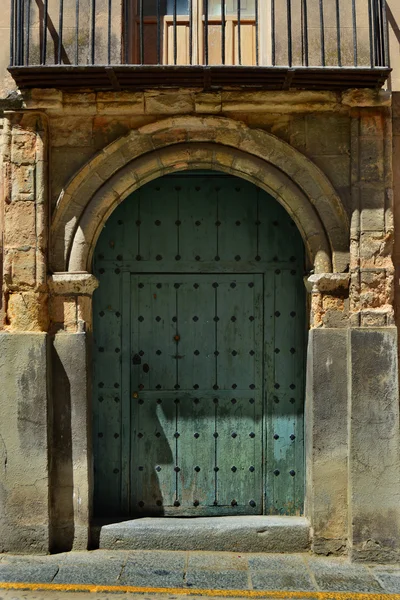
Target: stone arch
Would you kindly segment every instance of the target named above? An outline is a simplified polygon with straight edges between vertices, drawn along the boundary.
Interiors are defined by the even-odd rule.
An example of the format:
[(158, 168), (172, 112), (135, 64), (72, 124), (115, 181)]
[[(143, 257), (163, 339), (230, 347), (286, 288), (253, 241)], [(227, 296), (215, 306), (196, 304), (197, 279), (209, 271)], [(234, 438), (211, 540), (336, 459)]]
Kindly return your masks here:
[(349, 264), (349, 227), (346, 213), (338, 196), (325, 175), (306, 157), (286, 143), (272, 135), (260, 130), (253, 130), (241, 123), (222, 117), (184, 117), (163, 120), (131, 132), (115, 141), (94, 157), (76, 174), (59, 197), (51, 228), (52, 272), (90, 272), (93, 251), (100, 232), (111, 212), (133, 191), (151, 180), (166, 174), (182, 170), (207, 169), (225, 172), (247, 179), (268, 192), (282, 204), (296, 222), (305, 243), (309, 258), (316, 272), (342, 272)]

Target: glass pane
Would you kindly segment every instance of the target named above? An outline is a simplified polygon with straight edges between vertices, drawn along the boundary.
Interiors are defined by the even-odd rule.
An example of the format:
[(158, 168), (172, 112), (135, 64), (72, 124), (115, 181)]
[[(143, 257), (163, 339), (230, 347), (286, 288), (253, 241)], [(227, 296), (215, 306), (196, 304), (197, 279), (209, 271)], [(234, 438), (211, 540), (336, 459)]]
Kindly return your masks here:
[[(174, 15), (174, 10), (175, 0), (143, 0), (143, 8), (144, 16), (157, 16), (157, 6), (159, 2), (159, 7), (160, 15)], [(189, 0), (176, 0), (176, 11), (178, 15), (185, 15), (189, 14)], [(137, 0), (137, 13), (139, 13), (139, 0)]]
[[(255, 4), (256, 0), (240, 0), (240, 13), (242, 18), (250, 17), (255, 15)], [(222, 12), (221, 8), (222, 6), (222, 0), (208, 0), (209, 16), (214, 17), (220, 17)], [(226, 16), (230, 16), (237, 17), (238, 5), (238, 0), (225, 0), (225, 12)]]

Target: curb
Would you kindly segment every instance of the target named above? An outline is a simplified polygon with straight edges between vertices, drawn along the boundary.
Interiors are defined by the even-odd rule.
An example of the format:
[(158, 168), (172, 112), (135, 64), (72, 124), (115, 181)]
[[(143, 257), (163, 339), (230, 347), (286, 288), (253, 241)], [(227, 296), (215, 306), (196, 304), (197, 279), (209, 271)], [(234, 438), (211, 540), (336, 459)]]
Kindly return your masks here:
[(204, 596), (222, 598), (265, 598), (290, 600), (291, 599), (301, 600), (305, 599), (316, 600), (400, 600), (400, 594), (395, 594), (355, 592), (333, 592), (309, 591), (305, 592), (287, 591), (229, 590), (186, 588), (160, 588), (114, 585), (76, 584), (34, 583), (0, 582), (0, 590), (52, 591), (67, 592), (89, 592), (93, 593), (104, 592), (113, 593), (117, 592), (143, 594), (170, 594), (184, 596)]

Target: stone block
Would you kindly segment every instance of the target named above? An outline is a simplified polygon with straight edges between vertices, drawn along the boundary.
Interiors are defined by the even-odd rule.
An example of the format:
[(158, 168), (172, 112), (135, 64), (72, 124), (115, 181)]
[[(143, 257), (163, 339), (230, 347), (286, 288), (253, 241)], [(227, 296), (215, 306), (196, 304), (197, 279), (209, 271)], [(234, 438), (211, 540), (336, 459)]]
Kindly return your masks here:
[(378, 183), (382, 182), (384, 174), (384, 148), (383, 137), (376, 137), (371, 136), (367, 137), (360, 137), (360, 146), (359, 150), (360, 154), (360, 177), (361, 181), (371, 183)]
[(4, 244), (6, 247), (15, 246), (35, 246), (36, 242), (36, 211), (34, 202), (15, 202), (5, 207), (5, 235)]
[(33, 132), (17, 131), (14, 130), (12, 134), (11, 159), (12, 163), (16, 165), (29, 164), (33, 164), (36, 160), (36, 136)]
[(87, 115), (83, 115), (82, 117), (68, 116), (57, 117), (52, 119), (50, 128), (51, 132), (51, 147), (57, 147), (69, 146), (76, 147), (92, 146), (93, 124), (93, 120)]
[(15, 332), (34, 332), (47, 331), (48, 325), (48, 297), (46, 293), (28, 292), (13, 292), (9, 294), (7, 309), (7, 330)]
[(384, 187), (382, 185), (375, 187), (361, 187), (360, 192), (361, 216), (361, 231), (373, 231), (382, 232), (385, 228), (385, 203), (386, 193)]
[(303, 552), (309, 548), (309, 521), (303, 517), (241, 516), (239, 517), (205, 517), (180, 519), (176, 518), (145, 518), (102, 526), (100, 534), (100, 548), (114, 550), (118, 549), (147, 550), (194, 550), (240, 552)]
[(89, 523), (90, 503), (89, 486), (92, 478), (90, 469), (91, 459), (91, 442), (88, 438), (89, 425), (87, 377), (88, 364), (86, 342), (86, 333), (60, 333), (54, 336), (52, 347), (52, 402), (53, 418), (51, 486), (50, 502), (51, 506), (51, 547), (53, 551), (82, 550), (89, 548)]
[(346, 551), (347, 535), (347, 455), (348, 451), (347, 430), (348, 417), (347, 362), (347, 329), (315, 329), (309, 332), (306, 399), (306, 463), (307, 467), (306, 478), (306, 513), (310, 518), (313, 528), (312, 548), (316, 552), (323, 554), (340, 554)]
[(353, 560), (384, 562), (398, 561), (400, 556), (400, 508), (398, 499), (400, 495), (399, 411), (397, 344), (397, 329), (393, 327), (350, 329), (350, 353), (349, 382), (351, 397), (351, 416), (349, 434), (349, 528), (350, 553)]
[(175, 92), (168, 93), (154, 93), (150, 92), (145, 94), (144, 100), (145, 104), (145, 114), (153, 114), (174, 115), (190, 113), (194, 111), (195, 105), (194, 95), (189, 92), (184, 92), (180, 91), (179, 93)]
[(15, 290), (34, 287), (36, 282), (36, 253), (35, 249), (28, 246), (22, 246), (19, 248), (6, 249), (4, 261), (4, 277), (8, 287)]
[(12, 171), (12, 180), (11, 184), (12, 190), (12, 201), (31, 201), (35, 200), (35, 167), (32, 165), (22, 165), (20, 166), (13, 166)]
[(349, 116), (312, 114), (306, 117), (306, 132), (307, 155), (330, 155), (328, 156), (348, 154), (350, 145), (350, 120)]
[(43, 333), (1, 333), (0, 338), (0, 378), (2, 391), (0, 395), (1, 420), (0, 427), (0, 551), (23, 553), (47, 553), (49, 545), (48, 521), (49, 513), (48, 501), (49, 489), (48, 475), (49, 471), (48, 456), (48, 378), (49, 372), (47, 335)]
[(216, 92), (214, 93), (202, 93), (196, 94), (195, 99), (195, 109), (196, 113), (209, 114), (219, 114), (222, 110), (222, 106), (221, 93)]

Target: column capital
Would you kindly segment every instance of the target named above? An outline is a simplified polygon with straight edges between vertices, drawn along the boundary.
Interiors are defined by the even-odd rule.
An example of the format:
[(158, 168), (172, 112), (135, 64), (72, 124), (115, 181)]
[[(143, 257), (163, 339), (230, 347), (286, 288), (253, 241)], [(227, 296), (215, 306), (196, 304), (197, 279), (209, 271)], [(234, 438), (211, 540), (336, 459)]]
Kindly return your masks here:
[(98, 279), (93, 275), (87, 272), (55, 272), (49, 279), (49, 289), (51, 293), (55, 295), (66, 296), (82, 295), (91, 296), (99, 284)]
[(308, 277), (304, 278), (304, 281), (306, 289), (309, 293), (330, 294), (349, 289), (350, 283), (350, 273), (321, 273), (319, 274), (313, 274)]

